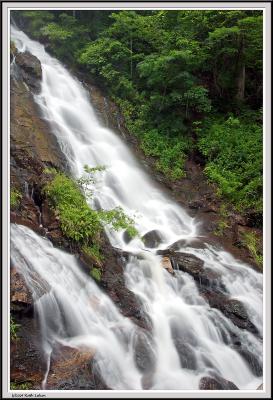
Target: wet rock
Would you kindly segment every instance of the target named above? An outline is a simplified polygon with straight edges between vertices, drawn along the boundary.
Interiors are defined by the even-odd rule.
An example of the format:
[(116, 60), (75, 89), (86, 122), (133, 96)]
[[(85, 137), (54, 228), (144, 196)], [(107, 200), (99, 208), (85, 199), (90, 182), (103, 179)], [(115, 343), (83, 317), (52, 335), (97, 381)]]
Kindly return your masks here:
[(204, 286), (214, 288), (217, 290), (225, 291), (225, 288), (221, 281), (221, 275), (213, 270), (208, 268), (204, 268), (204, 262), (192, 254), (182, 253), (179, 252), (172, 255), (171, 257), (172, 265), (176, 268), (191, 275), (193, 278), (200, 286)]
[(196, 238), (185, 240), (187, 239), (181, 239), (172, 244), (166, 252), (169, 250), (170, 252), (174, 252), (181, 251), (182, 248), (185, 247), (200, 248), (205, 248), (206, 246), (205, 242), (200, 240)]
[(94, 350), (86, 349), (78, 350), (66, 346), (62, 346), (53, 352), (46, 388), (50, 390), (107, 390), (108, 388), (93, 366)]
[(132, 239), (132, 238), (128, 232), (127, 229), (123, 234), (123, 239), (127, 245)]
[(142, 238), (143, 241), (145, 246), (149, 248), (156, 248), (160, 244), (162, 240), (162, 236), (160, 232), (156, 230), (152, 230), (152, 231), (147, 232)]
[[(111, 245), (107, 237), (103, 236), (101, 239), (101, 251), (104, 256), (101, 279), (98, 284), (104, 289), (119, 309), (122, 314), (130, 319), (139, 326), (150, 331), (151, 327), (151, 323), (148, 317), (144, 312), (137, 297), (126, 286), (124, 276), (124, 268), (126, 260), (131, 255), (114, 249)], [(87, 265), (88, 270), (91, 268)]]
[(238, 300), (234, 299), (231, 299), (226, 302), (225, 309), (227, 313), (230, 313), (241, 319), (246, 320), (247, 320), (248, 316), (246, 311), (242, 303)]
[(154, 374), (153, 372), (147, 373), (142, 376), (142, 386), (143, 390), (147, 390), (151, 389), (153, 385), (153, 380)]
[(194, 200), (190, 202), (189, 203), (189, 208), (194, 209), (199, 209), (203, 208), (203, 202), (200, 200)]
[(245, 349), (240, 348), (236, 348), (234, 345), (235, 350), (243, 357), (248, 364), (251, 370), (255, 376), (259, 377), (263, 376), (263, 367), (259, 360), (254, 356), (254, 354), (249, 351)]
[(24, 313), (31, 312), (33, 307), (33, 301), (31, 293), (29, 290), (23, 277), (15, 268), (11, 268), (10, 277), (10, 293), (11, 307), (11, 311), (15, 312)]
[(135, 349), (135, 361), (137, 366), (141, 372), (147, 373), (153, 371), (153, 370), (155, 366), (155, 356), (151, 347), (151, 345), (146, 335), (138, 335), (136, 340)]
[[(10, 143), (11, 153), (11, 178), (17, 178), (22, 189), (24, 185), (24, 181), (31, 181), (39, 184), (41, 179), (36, 176), (41, 174), (45, 166), (51, 166), (64, 170), (64, 166), (66, 166), (65, 159), (59, 147), (57, 140), (46, 121), (41, 117), (40, 110), (35, 102), (32, 93), (25, 87), (23, 78), (19, 76), (17, 80), (11, 78), (10, 87), (10, 135), (11, 139)], [(20, 61), (21, 53), (15, 58), (19, 57)], [(18, 70), (23, 71), (18, 65)]]
[(28, 52), (23, 52), (25, 53), (19, 53), (16, 57), (16, 64), (21, 68), (22, 76), (23, 79), (30, 88), (37, 92), (40, 90), (40, 82), (42, 77), (42, 73), (41, 64), (37, 57)]
[(194, 370), (197, 368), (196, 358), (194, 353), (190, 346), (189, 345), (184, 343), (183, 339), (174, 336), (173, 340), (178, 353), (182, 369), (183, 368)]
[(211, 307), (218, 309), (238, 327), (241, 329), (245, 329), (258, 336), (258, 331), (254, 324), (249, 320), (247, 313), (243, 305), (240, 301), (235, 299), (231, 299), (221, 293), (210, 290), (206, 288), (200, 291), (200, 293), (208, 302)]
[(174, 272), (170, 258), (165, 256), (165, 257), (162, 258), (161, 262), (161, 266), (165, 269), (171, 274), (174, 275)]
[(15, 321), (19, 324), (19, 329), (17, 335), (17, 339), (11, 343), (10, 364), (10, 381), (20, 387), (20, 384), (27, 382), (30, 389), (41, 389), (41, 385), (46, 369), (46, 361), (41, 350), (41, 338), (38, 324), (34, 319), (23, 316), (23, 318)]
[(192, 275), (193, 277), (198, 276), (203, 269), (204, 263), (201, 259), (198, 258), (194, 255), (186, 253), (177, 253), (172, 257), (174, 263), (178, 269), (188, 273)]
[(209, 377), (204, 377), (200, 379), (199, 386), (199, 390), (239, 390), (239, 388), (233, 383), (227, 380), (220, 377), (215, 378)]

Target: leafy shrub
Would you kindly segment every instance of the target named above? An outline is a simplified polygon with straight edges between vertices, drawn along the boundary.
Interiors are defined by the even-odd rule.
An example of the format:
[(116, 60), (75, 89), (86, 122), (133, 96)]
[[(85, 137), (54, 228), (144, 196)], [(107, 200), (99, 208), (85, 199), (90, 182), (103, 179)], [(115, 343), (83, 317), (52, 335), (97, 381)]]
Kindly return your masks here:
[(14, 320), (12, 316), (10, 316), (10, 334), (11, 340), (16, 340), (17, 338), (17, 333), (20, 326), (20, 324), (17, 324)]
[(205, 172), (210, 180), (216, 182), (218, 186), (218, 192), (232, 202), (238, 210), (243, 212), (254, 211), (259, 214), (262, 214), (262, 169), (263, 163), (262, 140), (262, 127), (257, 121), (257, 116), (254, 112), (252, 115), (244, 115), (239, 119), (231, 116), (227, 119), (221, 118), (211, 119), (207, 119), (203, 127), (203, 130), (198, 127), (199, 132), (198, 145), (199, 149), (207, 157), (207, 164), (205, 168)]
[(263, 264), (263, 257), (259, 249), (260, 245), (258, 236), (253, 232), (245, 232), (243, 236), (243, 243), (250, 253), (259, 267), (262, 268)]
[(98, 282), (100, 282), (101, 278), (101, 270), (99, 268), (93, 267), (90, 271), (90, 273), (91, 277), (97, 281)]
[(18, 207), (20, 203), (22, 196), (22, 195), (18, 190), (13, 188), (10, 192), (10, 207), (13, 208), (13, 209)]
[(91, 245), (85, 245), (82, 247), (82, 251), (87, 255), (92, 257), (93, 258), (99, 263), (104, 259), (103, 255), (101, 254), (100, 247), (97, 243), (95, 243)]
[(29, 382), (11, 382), (10, 385), (10, 389), (13, 390), (27, 390), (32, 389), (33, 385)]
[(97, 240), (98, 236), (104, 225), (110, 225), (114, 230), (123, 229), (129, 229), (133, 235), (137, 233), (133, 225), (134, 221), (130, 218), (119, 208), (111, 210), (93, 210), (87, 203), (81, 189), (81, 186), (63, 173), (57, 172), (45, 186), (43, 190), (51, 204), (58, 214), (60, 219), (61, 228), (66, 237), (74, 241), (87, 244)]

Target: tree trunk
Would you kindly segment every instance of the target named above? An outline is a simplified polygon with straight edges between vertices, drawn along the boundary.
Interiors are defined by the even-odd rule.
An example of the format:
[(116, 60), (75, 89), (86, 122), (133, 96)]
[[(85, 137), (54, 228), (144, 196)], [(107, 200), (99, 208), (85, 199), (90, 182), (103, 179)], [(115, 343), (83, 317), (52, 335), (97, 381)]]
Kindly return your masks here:
[(242, 101), (244, 100), (245, 92), (245, 64), (242, 64), (240, 69), (239, 74), (237, 88), (237, 94), (236, 96), (237, 100)]
[(244, 52), (244, 38), (245, 37), (241, 36), (237, 62), (238, 67), (237, 91), (236, 98), (237, 100), (242, 102), (244, 100), (245, 94), (245, 71)]
[(132, 46), (133, 48), (132, 34), (131, 32), (130, 43), (131, 56), (130, 65), (130, 71), (131, 79), (132, 81), (133, 73), (133, 61), (132, 59), (133, 55)]
[(218, 83), (217, 77), (218, 73), (217, 74), (217, 69), (216, 65), (214, 65), (213, 70), (213, 78), (214, 86), (218, 94), (219, 95), (221, 96), (222, 95), (222, 91)]

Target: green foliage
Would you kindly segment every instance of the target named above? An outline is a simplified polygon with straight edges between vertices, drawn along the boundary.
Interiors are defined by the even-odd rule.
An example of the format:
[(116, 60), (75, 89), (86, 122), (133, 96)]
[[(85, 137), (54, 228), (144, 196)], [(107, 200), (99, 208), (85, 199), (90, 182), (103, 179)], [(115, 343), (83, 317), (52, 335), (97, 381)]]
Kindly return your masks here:
[(17, 336), (18, 330), (20, 326), (20, 325), (15, 322), (12, 316), (10, 316), (10, 336), (11, 340), (17, 340)]
[(207, 158), (207, 164), (205, 171), (209, 179), (217, 183), (219, 190), (219, 194), (232, 201), (235, 206), (241, 211), (254, 211), (259, 214), (262, 213), (262, 162), (263, 158), (262, 145), (262, 126), (257, 121), (257, 115), (254, 113), (243, 115), (241, 119), (230, 116), (228, 119), (218, 118), (207, 120), (204, 125), (204, 129), (199, 134), (198, 146), (200, 150)]
[(176, 137), (171, 137), (160, 135), (157, 130), (153, 129), (153, 130), (148, 131), (143, 134), (141, 146), (144, 151), (146, 155), (156, 156), (158, 159), (156, 166), (158, 170), (164, 173), (168, 176), (173, 180), (179, 179), (184, 176), (184, 170), (185, 154), (184, 150), (188, 147), (188, 143)]
[(86, 198), (88, 198), (92, 197), (92, 190), (91, 188), (93, 184), (97, 181), (94, 176), (95, 173), (104, 171), (106, 168), (105, 166), (89, 167), (88, 165), (84, 165), (84, 170), (85, 174), (78, 179), (77, 180), (78, 186), (79, 184), (84, 193)]
[[(48, 42), (49, 50), (66, 63), (88, 73), (103, 87), (119, 106), (124, 116), (127, 129), (137, 136), (145, 154), (156, 158), (156, 167), (170, 179), (177, 180), (184, 176), (184, 162), (196, 145), (207, 160), (206, 173), (210, 180), (217, 183), (219, 195), (224, 197), (244, 213), (255, 212), (261, 221), (262, 203), (262, 138), (261, 121), (256, 117), (257, 111), (262, 106), (263, 22), (262, 12), (258, 10), (151, 10), (142, 11), (122, 10), (113, 12), (99, 10), (53, 11), (14, 11), (13, 16), (32, 36)], [(88, 196), (88, 183), (80, 182), (84, 192)]]
[(83, 245), (82, 247), (82, 251), (87, 255), (94, 259), (99, 263), (104, 259), (103, 255), (101, 254), (100, 247), (97, 243), (95, 243), (91, 245)]
[(10, 206), (12, 209), (17, 208), (20, 204), (20, 200), (21, 202), (22, 194), (17, 190), (18, 189), (12, 188), (10, 192)]
[[(111, 210), (94, 210), (89, 207), (78, 183), (62, 173), (58, 172), (53, 177), (44, 187), (44, 192), (59, 216), (60, 220), (61, 228), (66, 237), (82, 244), (88, 244), (97, 240), (98, 235), (101, 231), (104, 225), (110, 225), (114, 230), (123, 229), (129, 229), (134, 233), (134, 221), (130, 218), (119, 208)], [(89, 175), (93, 172), (104, 168), (93, 168), (85, 167)]]
[(225, 233), (226, 229), (230, 227), (229, 221), (228, 220), (228, 216), (229, 216), (226, 204), (223, 203), (220, 207), (219, 210), (219, 216), (220, 218), (218, 222), (217, 221), (217, 226), (214, 232), (215, 235), (219, 236), (223, 236)]
[(32, 389), (33, 386), (32, 383), (28, 382), (11, 382), (10, 385), (10, 389), (13, 390), (28, 390)]
[(54, 18), (54, 15), (50, 12), (42, 10), (36, 11), (12, 11), (12, 16), (19, 20), (18, 21), (18, 22), (23, 21), (24, 29), (34, 37), (34, 38), (39, 39), (41, 36), (41, 30), (46, 24), (51, 22)]
[(90, 271), (90, 273), (91, 277), (97, 281), (98, 282), (100, 282), (101, 278), (101, 270), (99, 268), (93, 267)]
[(45, 169), (44, 167), (43, 173), (47, 175), (55, 175), (57, 174), (57, 170), (55, 168), (51, 167), (46, 167)]
[(253, 232), (245, 232), (244, 235), (243, 239), (243, 243), (250, 253), (259, 267), (262, 268), (263, 266), (263, 257), (260, 250), (260, 241), (257, 235)]

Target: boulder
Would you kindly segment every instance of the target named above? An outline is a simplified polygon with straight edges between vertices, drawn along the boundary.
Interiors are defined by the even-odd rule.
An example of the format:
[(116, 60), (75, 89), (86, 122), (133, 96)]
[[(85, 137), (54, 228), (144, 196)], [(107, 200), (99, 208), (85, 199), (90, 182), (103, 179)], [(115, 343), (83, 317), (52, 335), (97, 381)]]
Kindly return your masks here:
[(135, 360), (136, 364), (140, 371), (146, 374), (147, 373), (151, 373), (154, 369), (156, 361), (155, 358), (150, 342), (146, 335), (141, 334), (137, 336), (135, 347)]
[(235, 346), (234, 347), (234, 348), (245, 360), (248, 364), (251, 370), (255, 376), (260, 377), (263, 375), (263, 367), (259, 360), (255, 357), (253, 353), (246, 349)]
[(196, 370), (197, 366), (195, 354), (189, 345), (185, 343), (184, 342), (181, 338), (175, 337), (177, 338), (173, 338), (175, 346), (179, 356), (181, 367), (186, 369), (195, 370)]
[(200, 379), (199, 386), (199, 390), (239, 390), (239, 388), (232, 382), (218, 376), (217, 377), (217, 378), (208, 377), (204, 377)]
[(198, 285), (213, 288), (217, 289), (215, 290), (225, 291), (225, 287), (221, 281), (221, 275), (213, 270), (208, 268), (204, 268), (204, 263), (202, 260), (191, 254), (178, 252), (180, 253), (174, 253), (171, 257), (172, 265), (176, 268), (191, 275)]
[(162, 240), (162, 236), (160, 232), (156, 230), (152, 230), (152, 231), (147, 232), (142, 238), (143, 241), (145, 246), (149, 248), (156, 248), (160, 244)]

